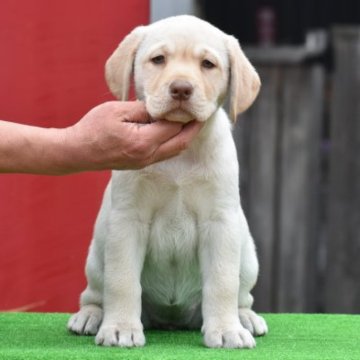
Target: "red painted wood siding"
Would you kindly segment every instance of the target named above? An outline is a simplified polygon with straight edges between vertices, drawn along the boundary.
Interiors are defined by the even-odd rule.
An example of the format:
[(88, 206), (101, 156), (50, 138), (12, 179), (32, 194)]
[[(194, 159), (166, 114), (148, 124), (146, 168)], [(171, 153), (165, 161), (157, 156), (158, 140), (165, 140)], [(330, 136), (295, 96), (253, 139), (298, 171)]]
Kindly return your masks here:
[[(64, 0), (60, 1), (38, 0), (1, 0), (0, 7), (0, 119), (47, 127), (64, 127), (75, 122), (92, 107), (112, 98), (106, 86), (103, 75), (104, 62), (120, 41), (134, 26), (148, 23), (149, 5), (147, 0)], [(74, 311), (77, 307), (79, 295), (85, 285), (84, 264), (96, 214), (99, 207), (104, 187), (109, 177), (108, 172), (55, 177), (22, 175), (0, 175), (0, 310), (23, 309), (33, 311)]]

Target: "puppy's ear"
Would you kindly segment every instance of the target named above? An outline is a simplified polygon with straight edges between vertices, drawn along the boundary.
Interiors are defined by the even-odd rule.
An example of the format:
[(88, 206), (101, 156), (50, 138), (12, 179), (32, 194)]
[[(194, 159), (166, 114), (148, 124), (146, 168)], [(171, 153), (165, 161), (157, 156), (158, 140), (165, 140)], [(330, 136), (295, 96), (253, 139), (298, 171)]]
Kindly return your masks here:
[(127, 100), (130, 86), (134, 60), (138, 48), (145, 35), (145, 26), (141, 26), (136, 28), (129, 34), (122, 41), (107, 61), (105, 67), (105, 76), (109, 89), (116, 98), (120, 100)]
[(261, 84), (259, 76), (241, 49), (237, 39), (232, 36), (227, 36), (227, 46), (230, 63), (230, 115), (232, 120), (235, 121), (238, 114), (246, 110), (254, 101), (259, 91)]

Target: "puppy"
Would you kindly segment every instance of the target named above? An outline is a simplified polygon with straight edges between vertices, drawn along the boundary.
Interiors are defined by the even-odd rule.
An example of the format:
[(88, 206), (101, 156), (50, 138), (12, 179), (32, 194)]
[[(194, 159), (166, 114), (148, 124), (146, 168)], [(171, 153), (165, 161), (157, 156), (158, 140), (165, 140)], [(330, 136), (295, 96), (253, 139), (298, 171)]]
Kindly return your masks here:
[(238, 181), (239, 175), (236, 151), (231, 132), (231, 123), (221, 106), (229, 91), (231, 119), (236, 120), (236, 115), (249, 107), (257, 95), (260, 85), (259, 77), (243, 53), (236, 39), (228, 35), (206, 22), (191, 16), (178, 16), (165, 19), (150, 25), (136, 28), (121, 42), (106, 64), (106, 79), (113, 94), (119, 99), (126, 100), (133, 71), (137, 96), (145, 101), (147, 110), (153, 118), (186, 123), (194, 119), (205, 123), (200, 133), (187, 150), (175, 158), (134, 171), (114, 171), (107, 187), (97, 221), (86, 264), (87, 287), (81, 295), (80, 310), (69, 319), (68, 328), (75, 333), (96, 335), (95, 342), (100, 345), (126, 347), (143, 346), (145, 342), (143, 328), (195, 329), (201, 327), (205, 345), (212, 348), (252, 348), (256, 345), (253, 335), (263, 335), (268, 331), (264, 319), (251, 310), (253, 299), (250, 293), (257, 279), (258, 265), (254, 244), (240, 202)]

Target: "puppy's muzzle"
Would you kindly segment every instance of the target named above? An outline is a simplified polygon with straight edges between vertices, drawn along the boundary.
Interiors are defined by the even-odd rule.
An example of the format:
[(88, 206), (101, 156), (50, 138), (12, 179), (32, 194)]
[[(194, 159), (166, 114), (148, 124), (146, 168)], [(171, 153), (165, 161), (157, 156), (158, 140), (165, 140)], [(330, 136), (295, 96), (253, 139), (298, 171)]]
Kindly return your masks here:
[(193, 93), (194, 88), (190, 82), (183, 80), (175, 80), (170, 84), (169, 89), (169, 91), (171, 96), (174, 100), (185, 101), (189, 100)]

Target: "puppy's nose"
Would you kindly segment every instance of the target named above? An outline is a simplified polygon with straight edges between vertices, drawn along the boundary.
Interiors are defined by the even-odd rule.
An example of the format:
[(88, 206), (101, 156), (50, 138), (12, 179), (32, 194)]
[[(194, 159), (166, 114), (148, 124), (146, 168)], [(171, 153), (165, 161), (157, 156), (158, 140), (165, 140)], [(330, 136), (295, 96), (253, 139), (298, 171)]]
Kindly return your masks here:
[(193, 92), (193, 87), (188, 81), (182, 80), (175, 80), (170, 84), (170, 88), (169, 89), (171, 97), (175, 100), (188, 100), (191, 96)]

